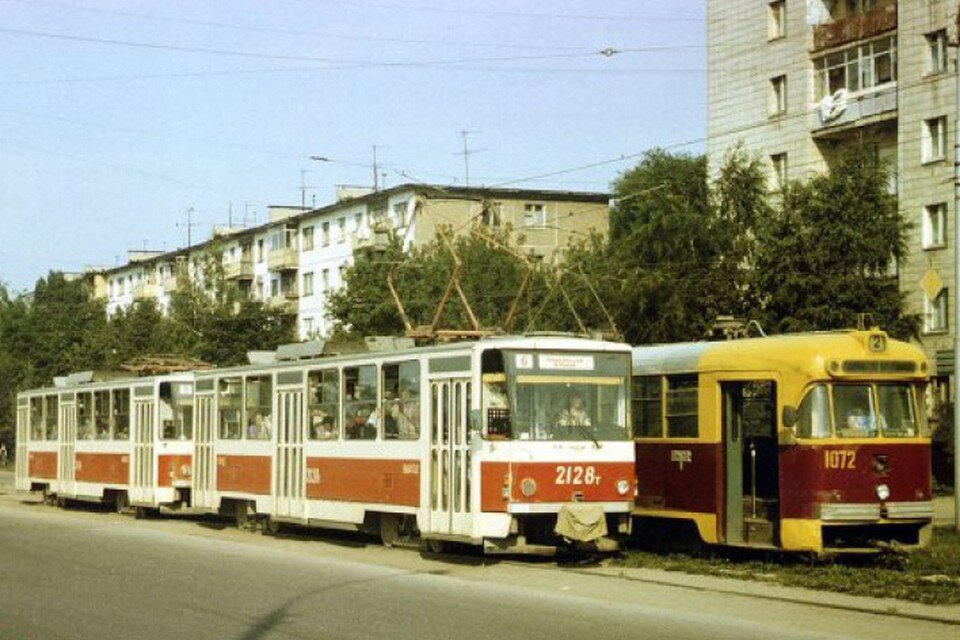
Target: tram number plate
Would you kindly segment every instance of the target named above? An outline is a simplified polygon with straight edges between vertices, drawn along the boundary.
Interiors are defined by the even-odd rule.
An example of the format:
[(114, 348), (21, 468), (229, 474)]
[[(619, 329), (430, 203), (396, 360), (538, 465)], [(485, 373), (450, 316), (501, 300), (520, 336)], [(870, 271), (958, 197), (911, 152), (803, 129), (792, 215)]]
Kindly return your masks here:
[(556, 485), (590, 485), (599, 484), (601, 479), (594, 466), (566, 465), (558, 465), (556, 468)]
[(856, 468), (856, 450), (824, 450), (824, 468), (831, 469), (850, 470)]

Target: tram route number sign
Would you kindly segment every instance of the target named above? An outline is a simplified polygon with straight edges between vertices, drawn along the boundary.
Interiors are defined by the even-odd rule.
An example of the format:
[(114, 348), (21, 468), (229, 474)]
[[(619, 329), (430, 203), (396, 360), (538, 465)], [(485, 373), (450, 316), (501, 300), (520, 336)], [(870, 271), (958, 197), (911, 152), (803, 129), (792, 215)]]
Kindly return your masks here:
[(671, 450), (670, 455), (670, 462), (679, 464), (679, 470), (683, 471), (684, 464), (692, 464), (692, 450)]

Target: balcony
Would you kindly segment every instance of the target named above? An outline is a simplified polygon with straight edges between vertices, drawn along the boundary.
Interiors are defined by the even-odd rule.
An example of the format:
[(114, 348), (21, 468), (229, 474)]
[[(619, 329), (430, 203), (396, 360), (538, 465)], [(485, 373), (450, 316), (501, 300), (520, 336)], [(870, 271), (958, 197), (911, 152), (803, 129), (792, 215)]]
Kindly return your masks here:
[(224, 277), (229, 280), (253, 280), (253, 262), (250, 260), (241, 260), (226, 263), (223, 265), (224, 271)]
[(295, 291), (289, 291), (276, 296), (271, 296), (267, 301), (267, 306), (271, 309), (284, 314), (296, 314), (298, 311), (298, 297)]
[(297, 270), (299, 261), (297, 248), (289, 247), (280, 249), (271, 249), (268, 255), (268, 269), (272, 271), (284, 271)]
[(898, 110), (898, 92), (896, 83), (891, 83), (878, 90), (851, 95), (841, 100), (825, 100), (815, 106), (811, 119), (811, 133), (815, 136), (825, 136), (832, 133), (844, 131), (857, 127), (865, 126), (896, 118)]
[(135, 300), (144, 300), (151, 299), (156, 300), (158, 296), (158, 286), (154, 283), (141, 283), (134, 286), (133, 291), (133, 296)]
[(898, 9), (897, 2), (888, 2), (865, 12), (838, 19), (825, 24), (815, 25), (813, 29), (813, 52), (835, 47), (848, 43), (873, 37), (887, 31), (895, 30), (898, 25)]

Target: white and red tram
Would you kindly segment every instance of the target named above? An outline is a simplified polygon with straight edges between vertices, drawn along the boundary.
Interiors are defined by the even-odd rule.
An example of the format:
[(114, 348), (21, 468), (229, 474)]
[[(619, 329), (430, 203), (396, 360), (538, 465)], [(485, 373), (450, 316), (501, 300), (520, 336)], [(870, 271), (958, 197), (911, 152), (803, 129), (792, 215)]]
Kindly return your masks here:
[(62, 388), (26, 392), (19, 396), (17, 488), (39, 490), (63, 499), (96, 499), (145, 508), (188, 504), (195, 510), (235, 515), (240, 523), (258, 520), (270, 529), (281, 523), (378, 532), (388, 545), (403, 536), (418, 537), (436, 548), (449, 541), (481, 545), (489, 552), (550, 552), (561, 539), (610, 548), (618, 535), (628, 534), (635, 491), (634, 449), (629, 424), (630, 349), (627, 345), (566, 337), (496, 337), (440, 346), (394, 349), (325, 357), (301, 357), (304, 345), (278, 350), (269, 363), (170, 376), (97, 383), (71, 381)]
[(187, 373), (163, 376), (96, 381), (92, 371), (55, 379), (55, 387), (24, 392), (18, 395), (16, 488), (21, 491), (39, 491), (50, 499), (106, 502), (114, 504), (121, 512), (132, 506), (140, 512), (189, 503), (192, 465), (193, 374)]
[(284, 522), (379, 532), (388, 545), (402, 535), (418, 536), (437, 548), (445, 540), (482, 545), (489, 551), (546, 551), (554, 548), (559, 514), (563, 536), (574, 541), (609, 541), (628, 531), (635, 486), (627, 397), (630, 368), (630, 348), (621, 344), (562, 337), (517, 337), (301, 360), (278, 361), (265, 365), (196, 372), (193, 506), (236, 515), (241, 522), (256, 515), (269, 527)]

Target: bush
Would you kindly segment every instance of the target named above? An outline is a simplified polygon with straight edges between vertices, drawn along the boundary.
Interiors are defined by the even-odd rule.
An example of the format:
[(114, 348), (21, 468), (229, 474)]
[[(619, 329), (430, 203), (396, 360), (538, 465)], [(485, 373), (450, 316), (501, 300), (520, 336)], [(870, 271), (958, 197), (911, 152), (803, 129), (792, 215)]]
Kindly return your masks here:
[(953, 471), (954, 459), (954, 428), (953, 403), (946, 402), (940, 405), (937, 414), (937, 425), (932, 435), (932, 458), (931, 463), (933, 478), (938, 485), (945, 488), (954, 488), (954, 475)]

